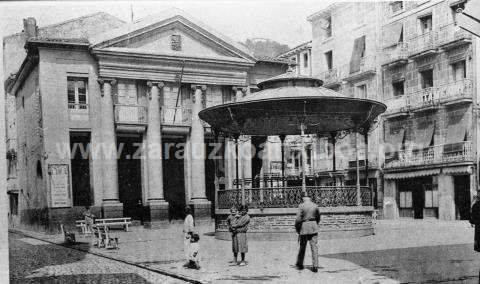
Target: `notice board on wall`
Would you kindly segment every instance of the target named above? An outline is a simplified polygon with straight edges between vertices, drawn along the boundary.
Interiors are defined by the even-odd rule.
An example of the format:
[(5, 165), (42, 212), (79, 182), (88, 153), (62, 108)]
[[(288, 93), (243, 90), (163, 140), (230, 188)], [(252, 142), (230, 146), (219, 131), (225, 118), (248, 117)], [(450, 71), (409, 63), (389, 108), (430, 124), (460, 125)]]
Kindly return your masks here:
[(67, 207), (71, 206), (70, 205), (70, 201), (69, 178), (69, 164), (49, 164), (49, 169), (51, 196), (51, 208)]

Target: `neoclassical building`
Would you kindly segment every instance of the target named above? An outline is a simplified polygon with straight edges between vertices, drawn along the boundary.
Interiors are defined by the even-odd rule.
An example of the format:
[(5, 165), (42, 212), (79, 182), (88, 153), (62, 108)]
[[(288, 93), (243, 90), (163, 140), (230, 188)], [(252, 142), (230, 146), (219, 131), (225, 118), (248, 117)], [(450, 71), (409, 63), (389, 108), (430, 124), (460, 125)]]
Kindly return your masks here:
[[(172, 9), (88, 38), (79, 39), (43, 37), (30, 37), (25, 44), (27, 55), (15, 77), (9, 84), (8, 93), (14, 95), (17, 121), (18, 169), (18, 213), (21, 224), (37, 224), (51, 228), (60, 222), (76, 219), (86, 206), (91, 206), (97, 216), (110, 217), (127, 216), (151, 225), (173, 218), (181, 217), (185, 204), (191, 204), (197, 218), (210, 217), (215, 199), (215, 163), (205, 156), (214, 146), (207, 144), (206, 151), (201, 151), (199, 145), (212, 141), (211, 129), (198, 118), (198, 112), (205, 107), (230, 102), (254, 89), (257, 80), (284, 73), (288, 66), (284, 60), (258, 60), (243, 46), (219, 33), (180, 10)], [(224, 171), (232, 170), (225, 158)]]

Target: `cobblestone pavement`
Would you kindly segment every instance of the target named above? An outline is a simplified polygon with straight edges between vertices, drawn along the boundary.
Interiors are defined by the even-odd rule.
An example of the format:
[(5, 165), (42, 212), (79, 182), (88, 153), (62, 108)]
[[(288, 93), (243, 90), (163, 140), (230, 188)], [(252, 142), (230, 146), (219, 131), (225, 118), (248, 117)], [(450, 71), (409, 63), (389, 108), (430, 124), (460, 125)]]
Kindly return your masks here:
[[(151, 268), (184, 275), (206, 282), (237, 283), (386, 283), (408, 282), (412, 283), (425, 282), (478, 283), (478, 272), (480, 265), (480, 256), (473, 251), (473, 229), (466, 221), (407, 220), (403, 221), (379, 221), (376, 226), (376, 235), (349, 239), (319, 240), (320, 255), (319, 262), (321, 268), (317, 274), (308, 270), (298, 271), (293, 268), (298, 247), (296, 241), (249, 241), (248, 265), (244, 267), (233, 266), (228, 263), (231, 259), (231, 244), (227, 241), (215, 240), (213, 234), (213, 226), (202, 226), (197, 228), (201, 234), (202, 269), (198, 271), (183, 268), (183, 243), (180, 225), (172, 225), (169, 229), (148, 230), (136, 226), (131, 232), (115, 231), (120, 240), (120, 250), (112, 251), (90, 247), (91, 251)], [(311, 264), (310, 254), (307, 249), (306, 264)]]
[[(11, 283), (185, 283), (185, 282), (154, 272), (84, 252), (60, 246), (22, 235), (10, 232), (9, 237), (10, 267), (10, 279)], [(88, 243), (85, 248), (88, 249)]]

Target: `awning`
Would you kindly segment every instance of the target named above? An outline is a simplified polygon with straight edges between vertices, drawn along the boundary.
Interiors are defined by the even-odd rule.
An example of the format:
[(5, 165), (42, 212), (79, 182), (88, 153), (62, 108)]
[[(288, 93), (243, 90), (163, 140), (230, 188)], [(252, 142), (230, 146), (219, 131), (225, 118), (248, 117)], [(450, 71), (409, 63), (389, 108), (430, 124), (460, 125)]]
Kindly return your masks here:
[(360, 65), (362, 57), (365, 53), (365, 36), (362, 36), (362, 37), (355, 39), (353, 48), (352, 55), (350, 62), (350, 72), (351, 74), (360, 71)]
[(452, 124), (447, 126), (447, 135), (446, 137), (445, 144), (451, 144), (460, 142), (464, 141), (467, 129), (466, 125), (467, 124), (462, 121), (460, 123)]
[(384, 179), (402, 179), (418, 177), (427, 176), (437, 175), (440, 173), (440, 169), (429, 169), (427, 170), (411, 171), (407, 172), (389, 173), (385, 173), (384, 175)]
[(403, 25), (401, 22), (397, 22), (392, 24), (385, 27), (383, 31), (384, 45), (384, 47), (389, 47), (397, 44), (400, 40), (401, 35), (403, 30)]
[(445, 174), (453, 175), (457, 174), (467, 174), (469, 175), (473, 173), (473, 169), (472, 166), (460, 166), (456, 167), (451, 167), (445, 168), (441, 171)]
[(414, 141), (415, 145), (414, 145), (416, 149), (423, 149), (429, 147), (434, 133), (434, 124), (429, 124), (426, 128), (422, 129), (417, 129), (415, 130)]

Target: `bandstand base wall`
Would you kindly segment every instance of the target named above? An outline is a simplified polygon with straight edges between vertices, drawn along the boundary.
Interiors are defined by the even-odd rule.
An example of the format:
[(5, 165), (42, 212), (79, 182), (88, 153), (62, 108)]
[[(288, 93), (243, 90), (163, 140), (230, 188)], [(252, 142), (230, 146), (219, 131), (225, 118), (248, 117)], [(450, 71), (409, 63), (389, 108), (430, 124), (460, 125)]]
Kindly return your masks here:
[[(374, 225), (372, 219), (373, 207), (369, 206), (357, 206), (353, 207), (336, 207), (320, 208), (321, 216), (319, 226), (319, 239), (326, 239), (351, 238), (372, 235), (374, 234)], [(247, 235), (250, 240), (262, 240), (266, 241), (273, 240), (296, 240), (298, 236), (295, 231), (294, 225), (297, 209), (293, 208), (269, 208), (265, 209), (252, 209), (248, 211), (251, 218)], [(230, 210), (221, 209), (217, 209), (215, 219), (215, 235), (217, 239), (226, 240), (231, 240), (231, 234), (228, 230), (226, 220)]]

